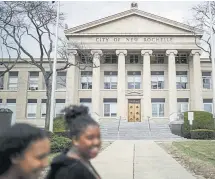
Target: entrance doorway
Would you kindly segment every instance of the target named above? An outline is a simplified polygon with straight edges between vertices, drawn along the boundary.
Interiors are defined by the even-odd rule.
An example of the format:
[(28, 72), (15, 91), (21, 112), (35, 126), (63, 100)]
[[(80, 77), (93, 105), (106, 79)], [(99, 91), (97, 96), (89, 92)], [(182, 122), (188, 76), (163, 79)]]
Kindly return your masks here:
[(129, 99), (128, 102), (128, 122), (141, 122), (141, 110), (140, 99)]

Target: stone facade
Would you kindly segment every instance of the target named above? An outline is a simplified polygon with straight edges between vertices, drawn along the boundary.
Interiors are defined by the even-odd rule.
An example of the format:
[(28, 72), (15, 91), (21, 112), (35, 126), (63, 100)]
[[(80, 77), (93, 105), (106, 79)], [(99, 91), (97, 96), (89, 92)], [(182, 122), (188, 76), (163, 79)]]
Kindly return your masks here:
[[(158, 118), (169, 118), (172, 114), (186, 110), (205, 110), (209, 108), (203, 104), (211, 104), (212, 95), (211, 78), (210, 74), (211, 70), (211, 64), (209, 60), (200, 58), (201, 53), (200, 49), (196, 46), (195, 38), (190, 30), (189, 26), (139, 10), (135, 6), (129, 10), (95, 21), (73, 28), (64, 31), (70, 42), (83, 43), (90, 51), (93, 56), (93, 61), (97, 66), (97, 68), (88, 68), (81, 70), (74, 66), (66, 70), (66, 86), (56, 91), (56, 99), (61, 100), (60, 104), (77, 104), (82, 103), (90, 107), (90, 111), (95, 119), (103, 118), (120, 117), (129, 121), (129, 100), (139, 100), (140, 108), (140, 121), (145, 121), (147, 117)], [(16, 99), (16, 121), (28, 122), (43, 126), (45, 121), (42, 117), (42, 99), (46, 98), (46, 93), (43, 87), (43, 78), (41, 73), (39, 73), (38, 80), (38, 88), (33, 90), (28, 88), (29, 72), (38, 71), (38, 69), (26, 64), (19, 63), (12, 71), (18, 71), (18, 89), (9, 90), (9, 73), (5, 74), (4, 79), (4, 85), (0, 92), (0, 101), (4, 106), (7, 102), (7, 99)], [(30, 119), (27, 117), (28, 99), (36, 99), (37, 106), (35, 115)], [(73, 49), (71, 44), (70, 49), (70, 59), (73, 64), (79, 57), (77, 51)], [(198, 31), (196, 36), (202, 38), (202, 32)]]

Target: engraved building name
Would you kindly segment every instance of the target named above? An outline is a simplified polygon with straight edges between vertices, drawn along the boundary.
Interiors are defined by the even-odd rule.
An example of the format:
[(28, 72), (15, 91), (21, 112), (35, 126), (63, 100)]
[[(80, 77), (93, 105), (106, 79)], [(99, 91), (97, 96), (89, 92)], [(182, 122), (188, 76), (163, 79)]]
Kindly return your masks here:
[(169, 43), (173, 42), (173, 38), (171, 37), (97, 37), (96, 39), (95, 37), (95, 41), (99, 43), (111, 43), (118, 42), (127, 43), (125, 42), (130, 43), (138, 42), (149, 43)]

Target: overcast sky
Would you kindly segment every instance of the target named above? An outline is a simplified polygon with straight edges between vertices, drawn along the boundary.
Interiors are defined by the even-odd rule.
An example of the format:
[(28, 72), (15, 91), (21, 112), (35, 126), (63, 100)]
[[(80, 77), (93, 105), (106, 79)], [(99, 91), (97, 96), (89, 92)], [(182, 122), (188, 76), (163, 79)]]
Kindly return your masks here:
[[(61, 4), (60, 11), (65, 13), (66, 17), (65, 23), (68, 24), (69, 28), (86, 23), (92, 21), (111, 15), (130, 9), (131, 1), (79, 1), (63, 2), (62, 0)], [(185, 22), (190, 19), (192, 15), (191, 8), (196, 5), (200, 3), (200, 1), (145, 1), (138, 2), (138, 9), (154, 14), (174, 20), (181, 22)], [(34, 56), (40, 57), (38, 51), (35, 47), (31, 41), (27, 40), (25, 43)], [(63, 31), (64, 30), (60, 30), (60, 36), (64, 36)]]

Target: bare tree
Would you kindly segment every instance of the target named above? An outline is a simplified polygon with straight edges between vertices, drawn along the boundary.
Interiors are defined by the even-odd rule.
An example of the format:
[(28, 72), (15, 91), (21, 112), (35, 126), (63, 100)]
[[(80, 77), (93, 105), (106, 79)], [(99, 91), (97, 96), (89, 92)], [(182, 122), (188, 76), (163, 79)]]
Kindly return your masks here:
[[(209, 6), (209, 2), (207, 1), (203, 2), (201, 2), (201, 3), (195, 6), (191, 9), (193, 13), (192, 19), (189, 20), (188, 23), (191, 27), (191, 29), (193, 33), (195, 36), (195, 41), (196, 45), (209, 55), (209, 59), (211, 60), (211, 50), (210, 39), (211, 41), (210, 32), (210, 23)], [(215, 2), (211, 0), (212, 23), (213, 27), (212, 28), (214, 34), (215, 32), (215, 27), (214, 29), (215, 21)], [(202, 39), (197, 33), (197, 31), (201, 31), (204, 32)]]
[[(55, 36), (51, 29), (56, 25), (56, 18), (57, 14), (56, 9), (56, 5), (51, 2), (45, 1), (30, 1), (14, 2), (2, 1), (0, 4), (0, 36), (4, 43), (3, 43), (8, 51), (14, 50), (16, 53), (16, 62), (19, 60), (35, 66), (42, 72), (46, 88), (46, 94), (47, 98), (46, 107), (46, 113), (45, 128), (48, 129), (49, 128), (50, 116), (51, 88), (52, 89), (51, 83), (52, 71), (53, 59), (51, 56), (54, 48), (53, 44), (53, 40)], [(59, 47), (58, 52), (60, 57), (59, 64), (61, 64), (57, 67), (57, 71), (62, 71), (68, 68), (73, 65), (80, 67), (84, 65), (80, 65), (85, 63), (85, 66), (92, 65), (92, 55), (84, 55), (88, 57), (83, 60), (78, 61), (74, 64), (71, 64), (69, 60), (69, 53), (68, 49), (67, 42), (65, 42)], [(39, 59), (34, 57), (33, 53), (28, 49), (24, 43), (27, 39), (33, 39), (35, 43), (35, 48), (39, 48)], [(64, 26), (63, 25), (64, 16), (61, 12), (60, 17), (60, 27)], [(5, 73), (14, 67), (16, 63), (12, 63), (14, 64), (9, 67), (5, 66), (5, 61), (3, 64), (7, 70), (6, 69)], [(27, 56), (29, 58), (22, 58), (23, 55)], [(82, 51), (77, 48), (79, 53)]]

